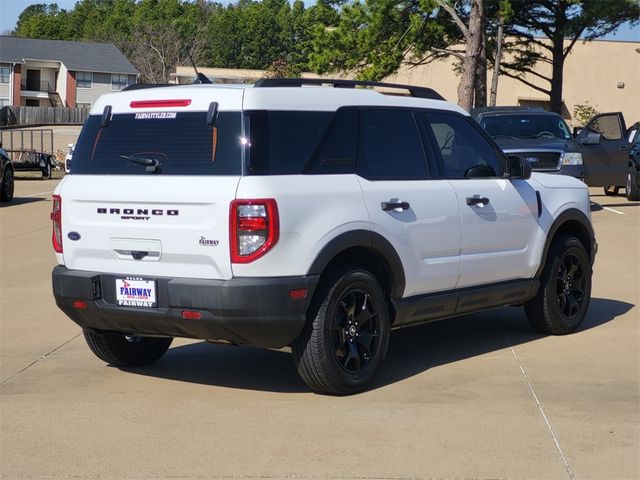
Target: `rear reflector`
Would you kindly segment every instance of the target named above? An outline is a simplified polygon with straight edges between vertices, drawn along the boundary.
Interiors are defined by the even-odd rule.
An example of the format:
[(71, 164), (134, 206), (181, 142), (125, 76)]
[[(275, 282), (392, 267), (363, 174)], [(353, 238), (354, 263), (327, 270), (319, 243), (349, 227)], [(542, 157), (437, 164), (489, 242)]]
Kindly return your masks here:
[(301, 288), (303, 289), (296, 289), (290, 290), (289, 295), (290, 299), (294, 300), (298, 300), (306, 298), (307, 294), (307, 289), (305, 288)]
[(203, 317), (202, 316), (201, 312), (197, 311), (187, 310), (183, 310), (182, 313), (182, 317), (183, 319), (192, 320), (199, 320)]
[(88, 304), (87, 303), (86, 301), (82, 300), (74, 300), (73, 303), (73, 307), (77, 309), (87, 309)]
[(183, 107), (188, 106), (192, 103), (191, 99), (166, 99), (162, 100), (150, 100), (130, 101), (130, 108), (152, 108), (175, 107)]

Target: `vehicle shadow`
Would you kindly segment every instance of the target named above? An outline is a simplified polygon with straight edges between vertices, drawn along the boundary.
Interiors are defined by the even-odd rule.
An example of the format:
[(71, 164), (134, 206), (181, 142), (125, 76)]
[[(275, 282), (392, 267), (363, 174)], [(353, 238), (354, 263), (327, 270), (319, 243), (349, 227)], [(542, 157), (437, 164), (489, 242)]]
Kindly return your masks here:
[[(368, 390), (380, 388), (406, 379), (436, 367), (526, 343), (543, 339), (544, 335), (537, 333), (529, 326), (522, 308), (505, 307), (475, 314), (399, 330), (392, 333), (387, 357), (379, 373)], [(285, 393), (301, 393), (311, 391), (298, 376), (288, 349), (276, 350), (216, 345), (204, 342), (172, 347), (163, 358), (155, 364), (147, 367), (123, 370), (140, 375), (185, 382), (239, 389)], [(616, 300), (592, 298), (588, 314), (579, 332), (598, 327), (611, 321), (630, 310), (634, 305)]]
[(45, 201), (49, 199), (45, 197), (15, 197), (9, 202), (4, 202), (0, 204), (0, 208), (4, 208), (21, 205), (38, 202)]

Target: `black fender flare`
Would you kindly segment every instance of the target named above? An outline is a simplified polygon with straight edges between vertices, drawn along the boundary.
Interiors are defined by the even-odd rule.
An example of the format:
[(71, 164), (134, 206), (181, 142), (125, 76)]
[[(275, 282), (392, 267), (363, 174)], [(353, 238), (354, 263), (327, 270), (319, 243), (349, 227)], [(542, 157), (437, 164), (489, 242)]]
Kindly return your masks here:
[(548, 253), (552, 242), (556, 234), (561, 227), (568, 222), (573, 221), (577, 222), (587, 231), (590, 245), (587, 250), (592, 264), (594, 263), (597, 250), (597, 244), (593, 228), (590, 220), (583, 212), (575, 208), (569, 208), (561, 213), (554, 221), (550, 228), (546, 238), (540, 265), (536, 273), (536, 278), (540, 277), (546, 265)]
[(321, 275), (329, 263), (338, 255), (345, 250), (356, 247), (363, 247), (371, 250), (380, 256), (384, 261), (386, 268), (391, 280), (390, 293), (392, 299), (401, 298), (405, 289), (406, 281), (402, 262), (397, 252), (390, 242), (381, 235), (377, 233), (365, 230), (353, 230), (339, 235), (327, 243), (316, 257), (308, 271), (308, 275)]

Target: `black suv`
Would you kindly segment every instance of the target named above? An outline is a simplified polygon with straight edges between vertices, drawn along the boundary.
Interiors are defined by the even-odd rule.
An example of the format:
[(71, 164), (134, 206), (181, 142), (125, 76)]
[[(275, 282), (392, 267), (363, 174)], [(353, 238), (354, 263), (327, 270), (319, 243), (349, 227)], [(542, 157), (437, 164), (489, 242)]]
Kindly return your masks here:
[(535, 108), (511, 107), (491, 107), (474, 110), (473, 116), (483, 128), (487, 131), (506, 154), (517, 156), (530, 162), (533, 170), (568, 175), (583, 179), (588, 186), (621, 187), (626, 184), (628, 165), (628, 146), (624, 118), (621, 112), (595, 115), (586, 126), (573, 134), (568, 126), (559, 114)]

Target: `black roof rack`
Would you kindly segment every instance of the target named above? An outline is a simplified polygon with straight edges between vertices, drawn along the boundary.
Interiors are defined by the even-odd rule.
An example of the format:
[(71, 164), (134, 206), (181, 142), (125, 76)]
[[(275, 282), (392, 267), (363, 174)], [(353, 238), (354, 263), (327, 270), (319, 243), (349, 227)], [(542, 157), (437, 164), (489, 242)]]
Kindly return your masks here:
[(262, 78), (255, 83), (254, 88), (269, 87), (300, 87), (304, 85), (331, 85), (335, 88), (354, 88), (359, 86), (370, 87), (382, 87), (408, 90), (412, 97), (440, 100), (446, 100), (440, 94), (431, 88), (399, 84), (370, 81), (347, 80), (341, 79), (305, 78)]

